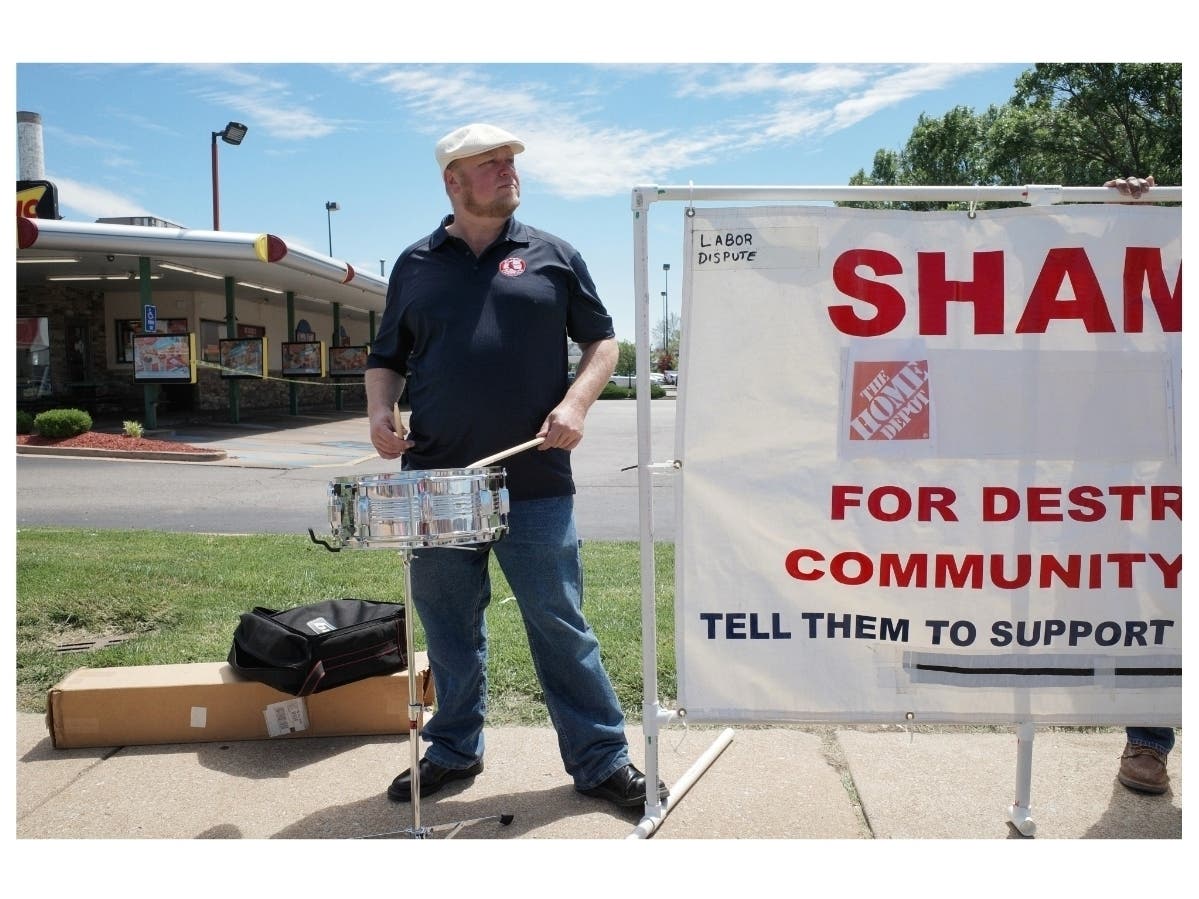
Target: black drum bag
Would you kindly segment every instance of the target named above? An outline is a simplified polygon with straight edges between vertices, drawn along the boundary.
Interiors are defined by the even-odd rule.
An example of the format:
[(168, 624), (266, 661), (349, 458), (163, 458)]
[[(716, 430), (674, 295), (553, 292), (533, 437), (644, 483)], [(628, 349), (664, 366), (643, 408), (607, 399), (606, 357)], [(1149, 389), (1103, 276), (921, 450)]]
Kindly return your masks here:
[(403, 605), (348, 598), (331, 600), (281, 611), (259, 607), (241, 614), (227, 661), (241, 676), (267, 684), (292, 695), (305, 696), (368, 677), (404, 669), (408, 665)]

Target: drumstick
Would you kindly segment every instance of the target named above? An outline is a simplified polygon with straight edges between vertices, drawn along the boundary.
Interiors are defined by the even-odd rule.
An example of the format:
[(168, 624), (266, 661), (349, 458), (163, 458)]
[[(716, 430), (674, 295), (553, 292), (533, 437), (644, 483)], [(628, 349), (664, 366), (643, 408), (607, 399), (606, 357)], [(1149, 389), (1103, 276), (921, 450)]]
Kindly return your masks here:
[(490, 456), (486, 457), (475, 462), (468, 466), (469, 469), (485, 467), (492, 463), (509, 457), (525, 450), (536, 446), (544, 442), (545, 437), (537, 437), (530, 440)]
[(394, 425), (395, 434), (402, 439), (405, 437), (405, 432), (401, 417), (401, 411), (398, 403), (393, 405)]

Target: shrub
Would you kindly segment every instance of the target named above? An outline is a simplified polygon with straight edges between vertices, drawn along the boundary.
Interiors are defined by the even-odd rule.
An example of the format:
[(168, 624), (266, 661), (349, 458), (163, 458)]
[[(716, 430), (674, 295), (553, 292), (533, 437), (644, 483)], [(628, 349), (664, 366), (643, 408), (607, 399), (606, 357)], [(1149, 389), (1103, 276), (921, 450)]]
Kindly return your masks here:
[(28, 434), (32, 433), (34, 426), (34, 417), (28, 411), (22, 410), (17, 410), (17, 434)]
[[(636, 387), (626, 388), (609, 383), (600, 394), (599, 399), (627, 399), (636, 397)], [(660, 385), (651, 383), (650, 388), (650, 393), (651, 399), (656, 399), (664, 397), (666, 393), (665, 389)]]
[(134, 438), (141, 438), (145, 432), (143, 426), (140, 422), (133, 420), (127, 420), (123, 422), (124, 435)]
[[(650, 393), (651, 399), (658, 399), (664, 397), (666, 394), (664, 387), (655, 383), (650, 383)], [(628, 395), (635, 398), (636, 394), (636, 387), (629, 389)]]
[(631, 390), (609, 383), (604, 388), (598, 399), (627, 399), (631, 394)]
[(65, 438), (78, 435), (89, 431), (92, 427), (93, 422), (91, 416), (85, 411), (78, 409), (71, 408), (48, 410), (38, 414), (34, 420), (34, 428), (39, 435), (52, 439)]

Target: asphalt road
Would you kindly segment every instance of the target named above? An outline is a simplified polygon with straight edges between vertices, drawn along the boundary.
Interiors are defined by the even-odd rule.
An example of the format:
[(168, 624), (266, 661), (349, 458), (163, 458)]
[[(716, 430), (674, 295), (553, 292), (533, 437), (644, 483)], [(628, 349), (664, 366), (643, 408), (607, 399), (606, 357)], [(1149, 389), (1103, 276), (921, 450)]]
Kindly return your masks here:
[[(160, 423), (178, 440), (196, 445), (225, 449), (226, 461), (197, 463), (17, 454), (16, 495), (17, 527), (60, 526), (204, 533), (290, 533), (306, 538), (309, 527), (322, 537), (329, 529), (327, 486), (334, 477), (395, 471), (399, 465), (373, 455), (363, 413), (327, 413), (257, 420), (248, 412), (239, 424)], [(588, 418), (584, 441), (571, 458), (577, 486), (576, 515), (582, 540), (639, 540), (636, 403), (632, 401), (596, 402)], [(667, 469), (653, 473), (654, 540), (674, 540), (673, 474)], [(651, 402), (651, 460), (664, 462), (672, 457), (676, 403), (668, 399)]]

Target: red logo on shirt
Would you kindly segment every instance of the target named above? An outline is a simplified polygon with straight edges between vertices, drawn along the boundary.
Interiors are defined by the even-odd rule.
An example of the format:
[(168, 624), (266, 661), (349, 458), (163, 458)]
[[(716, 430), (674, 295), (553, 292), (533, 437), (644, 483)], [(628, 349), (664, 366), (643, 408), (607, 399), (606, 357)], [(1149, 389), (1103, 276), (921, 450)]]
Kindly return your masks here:
[(524, 273), (527, 265), (523, 259), (516, 257), (510, 257), (503, 260), (499, 266), (499, 272), (509, 277), (516, 277)]

